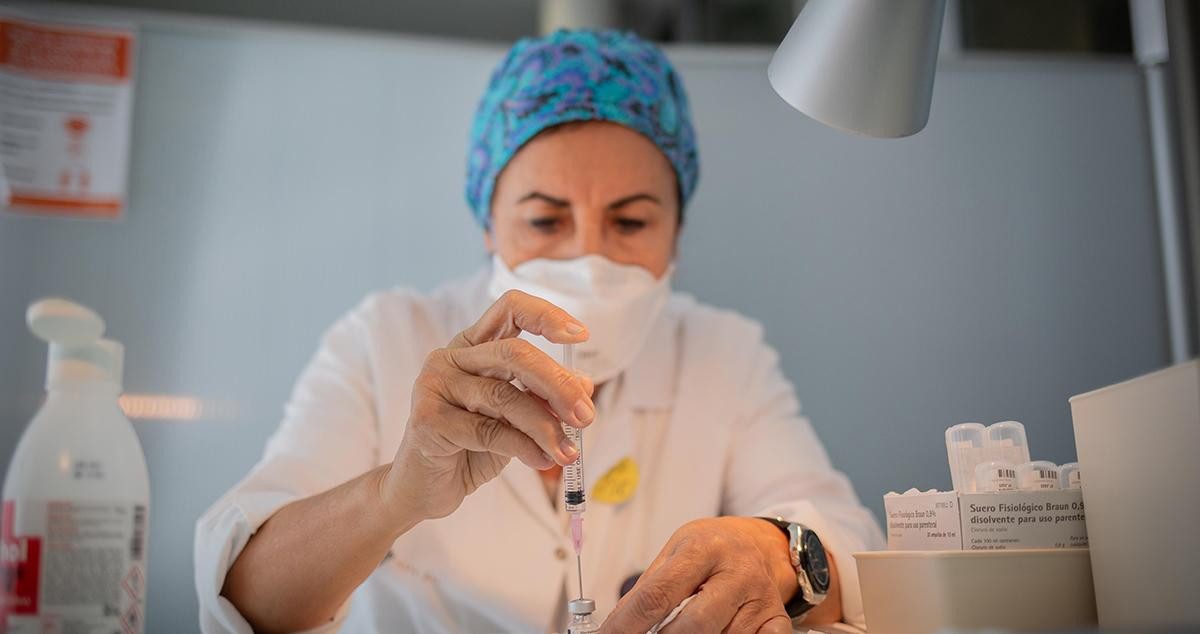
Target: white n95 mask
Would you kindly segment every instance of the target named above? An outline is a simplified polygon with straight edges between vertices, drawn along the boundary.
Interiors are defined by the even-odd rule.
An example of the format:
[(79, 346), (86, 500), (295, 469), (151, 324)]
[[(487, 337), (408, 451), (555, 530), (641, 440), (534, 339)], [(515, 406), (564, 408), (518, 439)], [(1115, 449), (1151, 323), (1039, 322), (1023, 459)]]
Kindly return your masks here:
[[(493, 301), (509, 290), (515, 289), (543, 299), (565, 310), (588, 328), (589, 340), (575, 345), (575, 369), (599, 384), (615, 377), (632, 363), (670, 295), (670, 282), (673, 266), (659, 279), (640, 266), (618, 264), (602, 256), (590, 255), (568, 260), (538, 258), (524, 262), (510, 270), (498, 255), (493, 257), (492, 276), (489, 289)], [(559, 362), (561, 345), (552, 343), (540, 336), (524, 333), (520, 335)]]

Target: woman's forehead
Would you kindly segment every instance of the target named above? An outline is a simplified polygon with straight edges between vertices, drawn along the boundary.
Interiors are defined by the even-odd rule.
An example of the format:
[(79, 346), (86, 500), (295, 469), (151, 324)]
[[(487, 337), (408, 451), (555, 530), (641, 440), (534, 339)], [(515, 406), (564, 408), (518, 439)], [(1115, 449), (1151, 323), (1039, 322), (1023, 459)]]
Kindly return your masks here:
[(563, 183), (586, 183), (594, 181), (616, 185), (637, 183), (644, 187), (674, 187), (675, 176), (667, 158), (654, 143), (639, 133), (619, 124), (592, 121), (557, 126), (534, 138), (517, 152), (498, 180), (497, 189), (504, 187), (506, 179), (522, 186), (537, 182), (559, 181)]

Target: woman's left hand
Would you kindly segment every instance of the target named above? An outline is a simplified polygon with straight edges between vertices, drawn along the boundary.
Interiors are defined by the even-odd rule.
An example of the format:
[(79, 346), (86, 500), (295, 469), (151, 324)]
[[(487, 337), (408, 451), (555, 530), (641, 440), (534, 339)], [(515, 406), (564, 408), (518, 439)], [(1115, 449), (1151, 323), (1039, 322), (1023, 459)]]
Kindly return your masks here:
[(789, 559), (787, 538), (776, 526), (755, 517), (719, 517), (692, 521), (677, 530), (628, 594), (620, 600), (603, 625), (602, 632), (646, 632), (669, 615), (680, 602), (692, 595), (696, 595), (662, 631), (666, 634), (677, 632), (793, 632), (783, 604), (797, 591), (797, 578)]

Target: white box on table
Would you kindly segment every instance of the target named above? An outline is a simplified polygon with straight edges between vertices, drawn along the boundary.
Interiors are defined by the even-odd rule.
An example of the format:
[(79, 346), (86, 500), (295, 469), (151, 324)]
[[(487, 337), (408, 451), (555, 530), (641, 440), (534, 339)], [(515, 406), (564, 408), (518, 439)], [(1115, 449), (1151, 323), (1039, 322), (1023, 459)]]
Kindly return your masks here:
[(1088, 628), (1096, 625), (1096, 610), (1089, 554), (1087, 548), (1055, 549), (964, 551), (883, 551), (854, 553), (860, 581), (867, 628), (871, 634), (926, 634), (942, 630), (975, 630), (989, 628), (1016, 630)]
[(1083, 499), (1079, 489), (995, 492), (991, 493), (924, 492), (885, 496), (885, 509), (889, 550), (997, 550), (1055, 548), (1086, 548), (1088, 544)]

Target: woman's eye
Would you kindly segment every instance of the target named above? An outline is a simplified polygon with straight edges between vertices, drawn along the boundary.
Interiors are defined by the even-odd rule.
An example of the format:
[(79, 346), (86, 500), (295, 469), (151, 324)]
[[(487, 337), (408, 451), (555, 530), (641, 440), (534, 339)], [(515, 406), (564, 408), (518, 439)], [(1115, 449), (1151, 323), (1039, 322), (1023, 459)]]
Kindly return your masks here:
[(550, 217), (543, 217), (529, 220), (529, 224), (535, 229), (545, 233), (549, 233), (553, 232), (559, 222), (558, 218)]
[(643, 220), (632, 218), (617, 218), (615, 221), (619, 230), (623, 233), (632, 233), (643, 229), (647, 223)]

